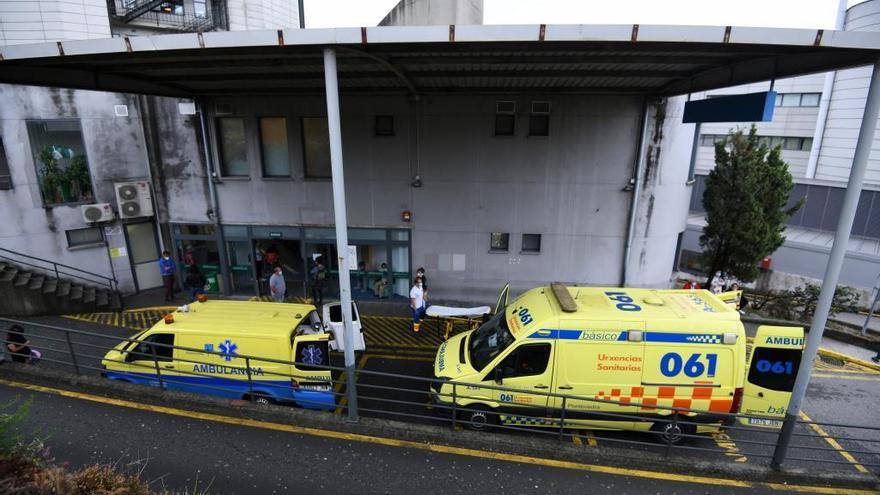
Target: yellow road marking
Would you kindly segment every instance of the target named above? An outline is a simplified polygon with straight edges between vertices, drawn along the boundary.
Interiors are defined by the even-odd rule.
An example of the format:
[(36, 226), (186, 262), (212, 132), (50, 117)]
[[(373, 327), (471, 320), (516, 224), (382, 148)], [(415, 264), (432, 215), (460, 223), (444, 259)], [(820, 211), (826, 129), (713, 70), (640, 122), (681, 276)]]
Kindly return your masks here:
[(734, 462), (742, 463), (747, 462), (747, 457), (742, 454), (734, 441), (726, 432), (718, 430), (712, 433), (712, 437), (716, 444), (725, 451), (725, 455), (733, 458)]
[[(359, 377), (358, 371), (364, 368), (370, 356), (368, 354), (364, 354), (361, 358), (356, 367), (355, 374), (355, 384)], [(342, 414), (342, 412), (347, 404), (347, 394), (341, 397), (334, 413), (338, 415)], [(334, 388), (334, 392), (338, 394), (341, 390), (346, 378), (347, 373), (343, 371), (340, 376), (339, 380)]]
[[(857, 470), (863, 473), (868, 473), (869, 471), (863, 466), (848, 452), (832, 437), (817, 424), (810, 423), (809, 425), (813, 430), (827, 441), (829, 445), (840, 453), (842, 457), (854, 465)], [(804, 421), (813, 422), (802, 410), (799, 415)]]
[(393, 447), (409, 448), (438, 453), (575, 470), (621, 476), (719, 486), (732, 486), (745, 488), (762, 487), (783, 491), (817, 493), (827, 495), (877, 495), (875, 490), (796, 485), (762, 482), (753, 482), (722, 478), (676, 474), (628, 468), (623, 468), (541, 458), (516, 454), (510, 454), (419, 442), (313, 428), (219, 415), (118, 399), (0, 379), (0, 384), (45, 393), (134, 409), (193, 419), (197, 419), (232, 425), (251, 427), (338, 440), (353, 441)]

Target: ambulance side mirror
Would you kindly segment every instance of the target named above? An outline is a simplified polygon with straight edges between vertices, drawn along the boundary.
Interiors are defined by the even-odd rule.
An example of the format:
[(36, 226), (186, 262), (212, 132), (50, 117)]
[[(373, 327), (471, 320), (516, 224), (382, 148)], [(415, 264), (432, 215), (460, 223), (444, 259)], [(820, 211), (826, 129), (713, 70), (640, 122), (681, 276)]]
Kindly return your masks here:
[(494, 380), (496, 384), (501, 385), (503, 382), (503, 372), (501, 368), (500, 367), (494, 369)]

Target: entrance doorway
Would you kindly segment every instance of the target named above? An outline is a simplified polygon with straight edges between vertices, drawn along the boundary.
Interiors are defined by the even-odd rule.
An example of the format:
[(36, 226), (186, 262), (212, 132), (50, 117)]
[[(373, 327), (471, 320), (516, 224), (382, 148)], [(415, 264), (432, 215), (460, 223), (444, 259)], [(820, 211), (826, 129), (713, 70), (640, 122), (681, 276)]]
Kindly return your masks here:
[(268, 281), (276, 264), (281, 266), (285, 281), (288, 297), (303, 297), (306, 293), (306, 282), (307, 278), (302, 251), (302, 240), (280, 239), (276, 240), (253, 240), (254, 253), (258, 253), (255, 270), (258, 280), (260, 295), (268, 295)]

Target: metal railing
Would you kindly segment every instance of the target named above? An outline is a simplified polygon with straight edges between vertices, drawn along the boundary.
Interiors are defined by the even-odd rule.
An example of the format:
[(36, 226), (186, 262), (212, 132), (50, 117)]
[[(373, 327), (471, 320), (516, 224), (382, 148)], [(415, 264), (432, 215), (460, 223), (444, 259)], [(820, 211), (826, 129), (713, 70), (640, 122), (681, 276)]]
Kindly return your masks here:
[[(165, 1), (151, 0), (108, 0), (108, 8), (112, 17), (120, 22), (163, 29), (169, 29), (194, 32), (209, 31), (223, 26), (220, 12), (223, 8), (222, 0), (211, 0), (205, 2), (204, 12), (197, 14), (186, 11), (177, 12), (173, 11), (166, 12), (161, 10), (163, 6), (170, 3)], [(183, 8), (183, 5), (171, 6), (171, 8), (179, 7)]]
[[(735, 455), (770, 460), (780, 430), (741, 425), (738, 420), (745, 418), (766, 419), (761, 417), (581, 396), (506, 387), (488, 383), (466, 384), (432, 378), (358, 369), (356, 377), (358, 412), (363, 415), (412, 422), (533, 435), (569, 442), (581, 439), (575, 430), (589, 427), (588, 421), (615, 421), (613, 427), (623, 433), (603, 435), (602, 444), (641, 449), (659, 449), (656, 453), (667, 457), (674, 453), (732, 455), (715, 444), (715, 439), (695, 432), (700, 428), (725, 432), (738, 448)], [(332, 398), (336, 415), (347, 411), (344, 367), (312, 364), (235, 353), (236, 365), (216, 358), (228, 358), (230, 353), (150, 342), (149, 350), (138, 355), (144, 358), (134, 361), (114, 360), (131, 367), (129, 380), (169, 390), (178, 389), (260, 402), (281, 397), (307, 408), (326, 408), (328, 401), (297, 394), (311, 389), (302, 380), (308, 371), (298, 373), (279, 371), (282, 367), (297, 366), (330, 371), (331, 379), (319, 383)], [(823, 466), (853, 466), (864, 472), (880, 470), (880, 427), (799, 420), (787, 460)], [(128, 353), (145, 340), (126, 338), (0, 317), (2, 322), (24, 326), (32, 346), (42, 351), (42, 365), (73, 371), (78, 375), (107, 373), (102, 361), (107, 351), (123, 341)], [(499, 412), (486, 407), (501, 395), (533, 398), (534, 403), (551, 404), (555, 406)], [(223, 367), (244, 378), (235, 380), (222, 375), (207, 383), (194, 382), (191, 378), (204, 378), (207, 373), (196, 371), (202, 366)], [(161, 349), (180, 351), (172, 361), (163, 359)], [(822, 428), (834, 429), (836, 447)], [(855, 447), (842, 451), (853, 457), (842, 456), (841, 441)], [(536, 413), (542, 409), (553, 410), (552, 416)], [(665, 435), (664, 430), (671, 428), (677, 435)], [(610, 405), (618, 410), (599, 410)], [(5, 333), (0, 333), (0, 340), (7, 342)], [(677, 445), (678, 438), (688, 440)]]
[(85, 282), (89, 284), (94, 284), (109, 289), (113, 296), (117, 298), (117, 303), (121, 305), (121, 296), (118, 290), (118, 281), (114, 278), (98, 274), (60, 263), (17, 252), (4, 248), (0, 248), (0, 260), (6, 260), (16, 264), (39, 270), (45, 275), (53, 275), (56, 279), (61, 280), (62, 276), (69, 277), (81, 282)]

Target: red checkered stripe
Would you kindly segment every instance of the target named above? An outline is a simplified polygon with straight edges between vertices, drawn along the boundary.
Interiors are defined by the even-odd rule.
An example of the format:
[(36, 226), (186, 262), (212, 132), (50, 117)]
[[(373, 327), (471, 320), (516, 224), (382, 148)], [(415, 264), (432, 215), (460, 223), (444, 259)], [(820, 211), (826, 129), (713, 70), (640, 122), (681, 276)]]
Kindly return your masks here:
[[(655, 410), (654, 406), (670, 407), (724, 413), (730, 412), (733, 401), (730, 396), (718, 397), (713, 397), (713, 387), (690, 387), (661, 386), (649, 387), (640, 387), (630, 387), (627, 394), (625, 389), (613, 388), (608, 395), (604, 390), (595, 395), (594, 399), (609, 401), (622, 404), (636, 403), (643, 405), (638, 410)], [(627, 406), (626, 409), (635, 409)]]

